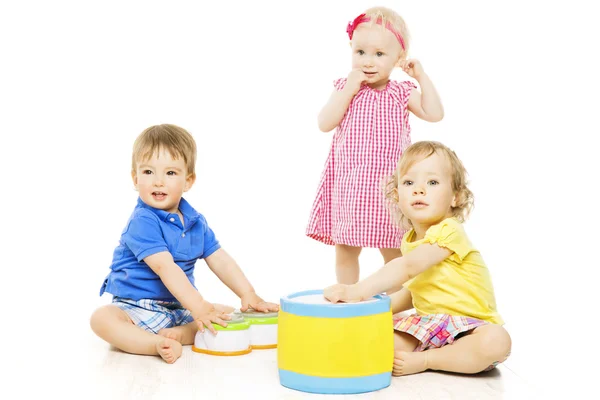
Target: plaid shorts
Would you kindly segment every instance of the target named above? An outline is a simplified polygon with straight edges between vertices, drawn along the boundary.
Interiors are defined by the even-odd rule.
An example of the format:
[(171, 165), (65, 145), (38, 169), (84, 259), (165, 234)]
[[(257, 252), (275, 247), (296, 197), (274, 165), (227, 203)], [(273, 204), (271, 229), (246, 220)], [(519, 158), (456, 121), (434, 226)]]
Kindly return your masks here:
[[(488, 324), (488, 322), (473, 318), (461, 316), (453, 316), (445, 314), (436, 314), (419, 316), (415, 314), (406, 317), (394, 316), (394, 328), (395, 330), (409, 334), (419, 340), (420, 344), (413, 351), (418, 352), (451, 344), (456, 340), (478, 327)], [(501, 362), (495, 362), (482, 372), (488, 371), (496, 367)]]
[(191, 313), (178, 302), (163, 301), (147, 299), (137, 300), (139, 301), (117, 297), (113, 297), (112, 303), (126, 312), (134, 324), (150, 332), (155, 333), (164, 328), (183, 325), (195, 321)]

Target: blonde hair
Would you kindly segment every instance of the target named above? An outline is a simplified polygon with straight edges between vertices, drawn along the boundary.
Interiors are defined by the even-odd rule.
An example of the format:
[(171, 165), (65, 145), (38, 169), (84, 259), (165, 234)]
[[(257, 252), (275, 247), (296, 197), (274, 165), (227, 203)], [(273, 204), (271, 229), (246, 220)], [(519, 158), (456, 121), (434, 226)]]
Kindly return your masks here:
[(403, 18), (397, 12), (385, 7), (374, 7), (366, 10), (365, 15), (371, 19), (368, 23), (373, 24), (381, 18), (381, 28), (385, 27), (389, 21), (392, 26), (401, 36), (404, 42), (405, 49), (402, 51), (401, 55), (405, 56), (408, 52), (409, 48), (410, 34)]
[(390, 209), (400, 227), (408, 228), (412, 228), (412, 223), (402, 212), (399, 206), (398, 190), (399, 180), (410, 168), (415, 163), (429, 157), (435, 153), (445, 156), (449, 162), (451, 167), (452, 190), (456, 198), (456, 206), (452, 208), (452, 216), (463, 223), (468, 217), (474, 206), (474, 195), (467, 186), (467, 171), (455, 152), (439, 142), (431, 141), (421, 141), (413, 144), (407, 148), (399, 159), (395, 173), (391, 176), (386, 177), (384, 183), (384, 190), (385, 196), (390, 206)]
[(133, 146), (132, 159), (132, 173), (136, 173), (137, 163), (140, 161), (145, 161), (151, 158), (154, 154), (163, 150), (168, 152), (175, 159), (182, 158), (186, 165), (188, 175), (195, 175), (196, 153), (197, 153), (195, 141), (189, 132), (182, 128), (171, 124), (162, 124), (149, 127), (142, 132), (136, 139)]

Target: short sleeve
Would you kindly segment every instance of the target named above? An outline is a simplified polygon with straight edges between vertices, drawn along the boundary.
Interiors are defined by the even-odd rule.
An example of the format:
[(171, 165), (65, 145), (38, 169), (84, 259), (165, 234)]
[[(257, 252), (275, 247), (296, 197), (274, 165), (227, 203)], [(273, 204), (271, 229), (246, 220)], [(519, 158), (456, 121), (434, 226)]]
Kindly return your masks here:
[(416, 89), (416, 85), (410, 81), (404, 81), (400, 82), (394, 81), (390, 81), (388, 88), (390, 94), (398, 103), (402, 108), (407, 109), (408, 104), (412, 89)]
[(208, 224), (205, 217), (201, 215), (198, 221), (203, 225), (204, 231), (204, 250), (201, 258), (206, 258), (213, 254), (217, 250), (221, 247), (213, 231)]
[(167, 243), (164, 238), (158, 221), (151, 216), (140, 215), (132, 217), (127, 227), (122, 235), (121, 239), (124, 243), (131, 251), (140, 263), (145, 258), (151, 255), (164, 251), (168, 251)]
[(338, 79), (333, 82), (334, 86), (334, 87), (337, 91), (341, 91), (344, 88), (347, 81), (347, 78), (342, 78)]
[(451, 250), (454, 253), (449, 257), (456, 262), (462, 262), (467, 255), (473, 250), (472, 246), (467, 236), (461, 223), (452, 218), (448, 218), (440, 223), (429, 228), (425, 235), (424, 242), (434, 244)]
[(398, 86), (401, 91), (405, 92), (407, 96), (410, 96), (410, 94), (413, 89), (417, 89), (417, 86), (411, 81), (403, 81), (398, 83)]

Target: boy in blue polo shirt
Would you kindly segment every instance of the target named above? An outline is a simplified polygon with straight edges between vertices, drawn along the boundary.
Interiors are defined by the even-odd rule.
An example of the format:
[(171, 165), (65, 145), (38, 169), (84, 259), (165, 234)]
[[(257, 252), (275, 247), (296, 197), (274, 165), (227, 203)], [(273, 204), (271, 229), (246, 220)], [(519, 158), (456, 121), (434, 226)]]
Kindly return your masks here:
[(193, 344), (197, 330), (204, 331), (205, 327), (216, 334), (212, 322), (226, 327), (227, 314), (234, 309), (212, 304), (204, 299), (195, 288), (193, 272), (196, 261), (202, 258), (221, 281), (240, 297), (243, 311), (249, 308), (265, 312), (278, 310), (278, 304), (266, 302), (258, 296), (238, 265), (221, 247), (203, 215), (199, 213), (181, 196), (192, 187), (195, 179), (196, 145), (192, 136), (185, 130), (177, 126), (164, 124), (148, 128), (139, 135), (134, 144), (132, 160), (132, 178), (139, 195), (138, 202), (122, 233), (120, 242), (114, 252), (111, 270), (100, 289), (100, 296), (105, 292), (113, 294), (112, 304), (101, 307), (93, 313), (90, 323), (94, 332), (105, 341), (128, 353), (148, 355), (159, 355), (168, 363), (174, 363), (182, 354), (182, 345)]

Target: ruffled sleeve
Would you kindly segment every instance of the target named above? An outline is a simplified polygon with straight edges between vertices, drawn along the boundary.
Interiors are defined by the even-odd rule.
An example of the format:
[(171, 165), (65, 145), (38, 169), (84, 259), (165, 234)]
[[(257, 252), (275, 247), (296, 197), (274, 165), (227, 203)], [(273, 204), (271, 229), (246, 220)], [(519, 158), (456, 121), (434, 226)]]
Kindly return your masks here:
[(412, 89), (416, 89), (416, 85), (410, 81), (404, 81), (400, 82), (394, 81), (390, 81), (388, 87), (389, 92), (402, 108), (407, 109), (408, 104)]
[(467, 236), (461, 223), (453, 218), (448, 218), (440, 223), (429, 228), (426, 233), (424, 239), (425, 243), (437, 244), (438, 246), (446, 248), (453, 252), (453, 254), (449, 258), (458, 263), (463, 261), (466, 256), (472, 251), (474, 250)]
[(399, 88), (402, 92), (406, 93), (407, 96), (411, 96), (410, 95), (412, 89), (416, 89), (418, 87), (411, 81), (403, 81), (397, 83)]
[(345, 86), (347, 79), (348, 78), (341, 78), (333, 81), (334, 86), (337, 91), (341, 91)]

